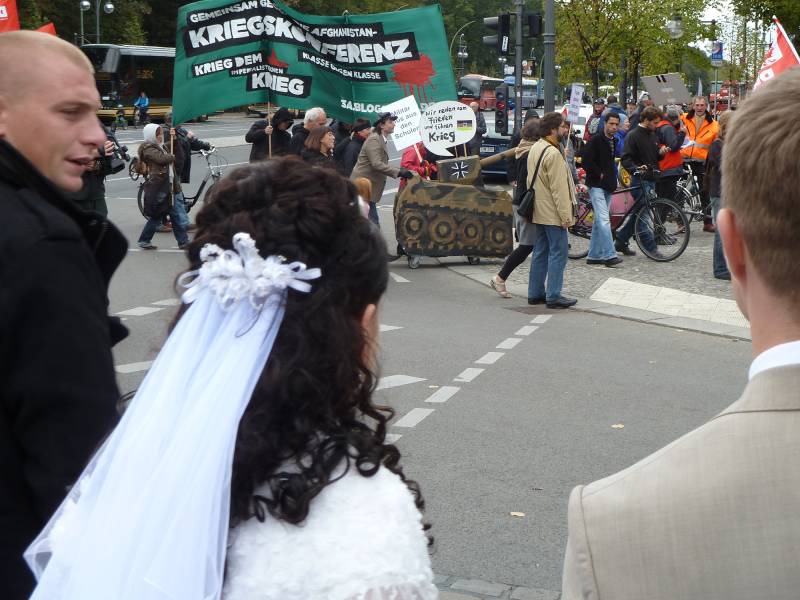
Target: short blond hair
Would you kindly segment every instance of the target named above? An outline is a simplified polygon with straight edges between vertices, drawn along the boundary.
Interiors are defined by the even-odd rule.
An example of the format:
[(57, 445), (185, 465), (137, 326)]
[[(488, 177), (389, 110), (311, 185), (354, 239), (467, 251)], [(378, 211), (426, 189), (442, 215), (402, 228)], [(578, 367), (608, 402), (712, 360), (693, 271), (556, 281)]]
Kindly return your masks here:
[(734, 113), (728, 110), (723, 112), (722, 112), (718, 118), (719, 131), (717, 137), (720, 139), (724, 139), (733, 114)]
[(94, 69), (90, 60), (79, 48), (53, 35), (40, 32), (22, 30), (0, 33), (0, 57), (3, 57), (3, 66), (0, 70), (0, 95), (13, 95), (18, 97), (26, 89), (26, 83), (32, 79), (31, 72), (36, 72), (36, 60), (50, 60), (54, 55), (65, 59), (93, 74)]
[(357, 177), (353, 182), (359, 195), (366, 201), (370, 201), (372, 194), (372, 184), (370, 180), (366, 178), (362, 177)]
[(723, 150), (722, 204), (733, 212), (755, 268), (773, 292), (785, 298), (800, 309), (800, 187), (797, 183), (797, 158), (800, 154), (800, 128), (786, 124), (786, 106), (800, 106), (800, 68), (794, 68), (783, 73), (753, 92), (730, 118)]

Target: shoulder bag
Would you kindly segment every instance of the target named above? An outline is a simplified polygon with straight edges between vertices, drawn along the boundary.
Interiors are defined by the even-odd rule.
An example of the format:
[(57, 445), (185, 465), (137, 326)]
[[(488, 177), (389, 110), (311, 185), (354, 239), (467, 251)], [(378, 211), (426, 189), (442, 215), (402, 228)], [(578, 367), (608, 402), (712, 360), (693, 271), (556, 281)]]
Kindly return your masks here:
[(523, 196), (517, 209), (517, 214), (529, 222), (532, 222), (534, 209), (535, 197), (535, 192), (534, 188), (539, 169), (544, 156), (550, 147), (546, 147), (540, 156), (537, 162), (533, 176), (531, 180), (531, 184)]

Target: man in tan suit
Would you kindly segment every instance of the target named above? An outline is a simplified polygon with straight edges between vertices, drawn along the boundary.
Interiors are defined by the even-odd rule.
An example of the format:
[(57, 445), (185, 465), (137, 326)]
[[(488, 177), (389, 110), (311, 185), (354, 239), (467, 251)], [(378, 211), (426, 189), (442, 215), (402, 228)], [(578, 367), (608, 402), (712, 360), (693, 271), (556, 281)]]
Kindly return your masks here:
[(379, 225), (377, 208), (377, 204), (382, 197), (387, 175), (394, 178), (401, 177), (405, 179), (412, 177), (412, 173), (405, 169), (393, 167), (389, 164), (387, 144), (389, 135), (394, 131), (394, 127), (397, 117), (390, 113), (386, 112), (379, 114), (375, 122), (373, 131), (364, 142), (350, 177), (351, 181), (363, 176), (372, 183), (372, 195), (369, 201), (370, 208), (369, 216), (373, 222)]
[(722, 209), (717, 218), (737, 304), (750, 321), (754, 359), (749, 370), (749, 382), (740, 399), (711, 421), (627, 469), (605, 479), (574, 489), (569, 500), (569, 537), (564, 568), (562, 600), (786, 600), (800, 598), (800, 259), (800, 188), (797, 184), (797, 158), (800, 153), (800, 128), (785, 125), (785, 107), (800, 105), (800, 69), (792, 69), (765, 84), (747, 99), (731, 120), (723, 149)]

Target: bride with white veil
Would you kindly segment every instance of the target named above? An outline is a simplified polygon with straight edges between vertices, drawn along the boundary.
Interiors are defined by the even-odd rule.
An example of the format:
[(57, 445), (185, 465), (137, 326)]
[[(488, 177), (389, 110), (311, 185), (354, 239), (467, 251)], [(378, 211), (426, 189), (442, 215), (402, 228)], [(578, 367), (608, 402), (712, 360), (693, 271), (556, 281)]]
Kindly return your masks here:
[(353, 184), (331, 172), (286, 159), (239, 168), (218, 184), (197, 218), (198, 232), (189, 249), (190, 270), (178, 280), (186, 289), (174, 328), (119, 425), (96, 454), (60, 508), (25, 555), (38, 580), (33, 600), (309, 600), (426, 600), (437, 598), (427, 549), (429, 544), (421, 514), (424, 503), (417, 484), (404, 476), (397, 448), (384, 441), (391, 410), (371, 402), (376, 383), (377, 307), (388, 283), (386, 244), (377, 229), (361, 215)]

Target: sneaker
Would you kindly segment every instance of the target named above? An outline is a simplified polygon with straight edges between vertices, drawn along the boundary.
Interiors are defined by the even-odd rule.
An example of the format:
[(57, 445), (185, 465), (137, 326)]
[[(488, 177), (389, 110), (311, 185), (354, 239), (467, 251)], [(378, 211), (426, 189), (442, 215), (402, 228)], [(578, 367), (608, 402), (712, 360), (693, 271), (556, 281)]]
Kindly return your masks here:
[(726, 273), (724, 274), (715, 274), (714, 277), (721, 280), (731, 281), (731, 277), (730, 273)]
[(703, 229), (704, 232), (715, 233), (716, 229), (715, 225), (714, 225), (710, 223), (706, 223), (708, 224), (704, 224)]
[(529, 305), (536, 305), (545, 304), (546, 302), (545, 298), (528, 298), (527, 301)]
[(624, 244), (618, 241), (616, 241), (614, 245), (616, 250), (626, 256), (632, 256), (636, 255), (636, 251), (632, 250), (627, 243)]
[(623, 258), (615, 257), (604, 261), (603, 260), (603, 264), (607, 267), (615, 267), (623, 262)]
[(189, 247), (189, 243), (187, 241), (186, 243), (180, 244), (178, 245), (178, 249), (183, 250), (187, 249)]
[(573, 306), (577, 303), (577, 299), (569, 298), (561, 296), (559, 298), (551, 302), (551, 301), (546, 302), (547, 308), (556, 309), (564, 309)]
[(145, 250), (156, 250), (157, 248), (158, 247), (149, 242), (146, 243), (140, 243), (138, 244), (140, 249)]
[(592, 265), (601, 265), (606, 264), (607, 260), (599, 259), (587, 259), (585, 264)]

